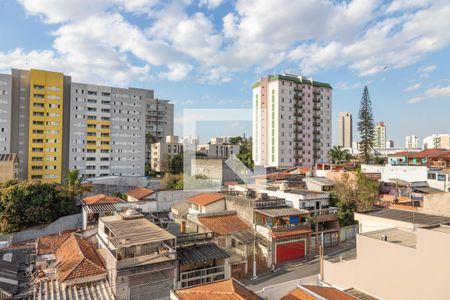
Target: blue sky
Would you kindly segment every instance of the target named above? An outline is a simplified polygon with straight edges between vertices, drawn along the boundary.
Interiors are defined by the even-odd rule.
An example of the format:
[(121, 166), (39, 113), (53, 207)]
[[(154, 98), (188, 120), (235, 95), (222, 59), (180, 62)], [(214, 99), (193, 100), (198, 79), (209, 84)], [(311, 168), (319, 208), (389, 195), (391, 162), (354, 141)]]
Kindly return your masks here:
[[(26, 68), (43, 68), (70, 74), (75, 81), (122, 86), (131, 86), (155, 89), (157, 97), (172, 100), (176, 107), (176, 133), (181, 134), (182, 109), (203, 108), (249, 108), (251, 104), (251, 84), (263, 75), (286, 72), (311, 76), (316, 80), (330, 83), (334, 88), (333, 94), (334, 140), (336, 140), (336, 116), (339, 111), (351, 111), (355, 121), (364, 84), (369, 86), (376, 121), (386, 121), (388, 138), (394, 140), (397, 145), (403, 145), (405, 135), (415, 134), (422, 138), (433, 133), (450, 133), (450, 30), (450, 3), (446, 0), (399, 0), (387, 1), (365, 0), (342, 1), (308, 0), (232, 0), (169, 0), (159, 2), (155, 0), (2, 0), (0, 4), (0, 72), (9, 72), (11, 67)], [(212, 135), (250, 134), (251, 122), (203, 122), (199, 126), (202, 142)]]

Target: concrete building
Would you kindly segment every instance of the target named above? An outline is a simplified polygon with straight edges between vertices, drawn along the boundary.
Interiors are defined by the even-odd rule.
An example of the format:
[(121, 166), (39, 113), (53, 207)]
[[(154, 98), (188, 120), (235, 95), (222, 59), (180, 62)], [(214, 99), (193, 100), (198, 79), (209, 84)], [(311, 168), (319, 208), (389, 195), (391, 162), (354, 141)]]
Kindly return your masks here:
[(385, 147), (387, 148), (385, 149), (390, 149), (394, 148), (394, 141), (392, 140), (387, 140), (386, 143)]
[(179, 140), (178, 136), (166, 136), (165, 140), (155, 143), (151, 145), (151, 169), (158, 172), (169, 172), (169, 164), (171, 159), (175, 156), (183, 152), (183, 143)]
[[(173, 136), (174, 116), (174, 105), (168, 102), (170, 100), (163, 100), (155, 98), (153, 90), (141, 90), (145, 92), (146, 96), (146, 100), (145, 104), (146, 108), (145, 112), (146, 118), (145, 124), (145, 128), (146, 138), (149, 134), (158, 141), (164, 140), (166, 136)], [(151, 157), (151, 144), (146, 143), (146, 161), (149, 162)]]
[(18, 178), (18, 170), (19, 162), (16, 154), (0, 154), (0, 183), (7, 182), (5, 181), (16, 179)]
[(374, 132), (374, 141), (373, 139), (374, 148), (385, 148), (386, 146), (386, 127), (384, 122), (382, 121), (375, 125)]
[(71, 93), (71, 113), (70, 126), (71, 130), (69, 164), (69, 169), (78, 169), (81, 175), (87, 178), (107, 176), (144, 176), (146, 115), (144, 111), (147, 97), (153, 96), (153, 91), (132, 88), (122, 89), (103, 86), (73, 83)]
[(450, 149), (450, 134), (433, 134), (433, 135), (425, 137), (423, 141), (423, 149), (431, 149), (435, 148), (446, 149)]
[(357, 245), (356, 257), (345, 260), (324, 260), (324, 281), (343, 290), (354, 288), (359, 290), (368, 295), (381, 299), (448, 299), (448, 283), (447, 276), (450, 262), (447, 258), (450, 250), (450, 233), (448, 224), (439, 224), (421, 227), (413, 231), (395, 227), (367, 232), (357, 235), (356, 241)]
[(176, 283), (177, 263), (177, 257), (175, 247), (175, 237), (134, 211), (129, 210), (125, 213), (121, 213), (111, 216), (100, 218), (97, 237), (99, 242), (100, 252), (103, 256), (108, 272), (108, 277), (115, 299), (166, 299)]
[(227, 158), (232, 155), (236, 155), (239, 154), (240, 146), (238, 145), (233, 145), (229, 144), (227, 137), (216, 137), (211, 139), (208, 144), (202, 144), (197, 146), (197, 152), (205, 155), (211, 158)]
[(61, 73), (34, 69), (28, 70), (12, 69), (11, 74), (0, 74), (0, 154), (17, 153), (19, 161), (19, 178), (30, 180), (61, 183), (66, 171), (70, 168), (80, 170), (81, 176), (94, 177), (114, 175), (123, 176), (143, 176), (145, 160), (145, 136), (147, 131), (157, 138), (173, 133), (173, 105), (166, 100), (155, 99), (154, 92), (150, 90), (131, 88), (126, 89), (70, 82), (72, 78)]
[(352, 114), (349, 112), (339, 112), (338, 117), (338, 146), (342, 147), (343, 148), (352, 148), (353, 141), (352, 136), (353, 125), (352, 124)]
[(11, 153), (10, 145), (11, 146), (10, 140), (11, 138), (11, 119), (12, 97), (12, 79), (10, 75), (0, 74), (0, 154), (7, 154)]
[(411, 149), (415, 149), (419, 148), (419, 138), (417, 136), (413, 135), (410, 135), (405, 137), (405, 148), (410, 150)]
[(284, 74), (274, 76), (270, 75), (261, 79), (253, 85), (252, 103), (253, 107), (253, 158), (256, 165), (271, 167), (282, 167), (300, 165), (313, 165), (317, 162), (327, 161), (328, 152), (331, 147), (331, 113), (332, 87), (328, 84), (315, 81), (299, 76)]

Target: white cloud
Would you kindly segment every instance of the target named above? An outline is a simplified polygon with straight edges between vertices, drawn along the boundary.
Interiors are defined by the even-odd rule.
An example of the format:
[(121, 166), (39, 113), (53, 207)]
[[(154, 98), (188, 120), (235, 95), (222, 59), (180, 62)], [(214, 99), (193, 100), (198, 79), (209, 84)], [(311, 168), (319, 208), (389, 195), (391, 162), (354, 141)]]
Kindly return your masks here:
[(429, 65), (427, 66), (423, 66), (418, 68), (417, 71), (420, 75), (420, 78), (426, 79), (430, 77), (432, 72), (434, 72), (436, 70), (437, 66), (435, 65)]
[(221, 5), (224, 1), (225, 0), (200, 0), (200, 6), (205, 6), (209, 9), (214, 9)]
[(404, 89), (404, 92), (410, 92), (418, 90), (422, 85), (422, 83), (418, 83), (411, 85)]
[(424, 101), (429, 100), (433, 100), (445, 98), (450, 98), (450, 85), (448, 86), (443, 86), (445, 87), (438, 86), (431, 88), (427, 89), (426, 91), (419, 95), (408, 100), (409, 105), (410, 104), (415, 104)]
[(431, 0), (394, 0), (389, 4), (387, 9), (386, 10), (387, 13), (391, 13), (396, 12), (403, 10), (415, 9), (427, 7), (429, 5), (430, 1)]
[(192, 69), (192, 66), (187, 64), (169, 64), (168, 66), (169, 70), (168, 72), (164, 72), (159, 74), (160, 78), (172, 80), (177, 81), (185, 79), (186, 77)]

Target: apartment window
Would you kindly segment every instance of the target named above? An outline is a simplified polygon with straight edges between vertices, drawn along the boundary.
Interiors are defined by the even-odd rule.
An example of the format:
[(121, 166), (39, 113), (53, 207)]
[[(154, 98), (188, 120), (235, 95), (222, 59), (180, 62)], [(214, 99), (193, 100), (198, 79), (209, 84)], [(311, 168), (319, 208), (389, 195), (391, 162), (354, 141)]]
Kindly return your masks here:
[(42, 108), (44, 108), (44, 104), (42, 103), (33, 103), (33, 107)]
[(110, 119), (110, 117), (101, 117), (101, 120), (103, 120), (106, 121), (104, 120), (109, 121)]
[(110, 125), (101, 125), (101, 128), (104, 129), (109, 129), (110, 127)]
[(96, 116), (87, 116), (87, 120), (96, 120), (97, 119)]
[(32, 161), (43, 161), (43, 157), (32, 157)]
[(94, 124), (87, 124), (87, 128), (96, 128), (96, 125)]
[(86, 161), (96, 161), (96, 158), (94, 157), (88, 157), (87, 156)]
[(33, 121), (33, 125), (44, 125), (44, 122), (42, 121)]
[(32, 142), (35, 143), (43, 143), (43, 139), (32, 139)]
[(33, 116), (44, 116), (44, 112), (33, 112)]
[(94, 132), (87, 132), (87, 136), (96, 136), (96, 133)]
[(87, 102), (90, 103), (96, 104), (97, 102), (97, 100), (93, 99), (87, 99)]
[(34, 180), (37, 180), (42, 179), (42, 175), (33, 175), (30, 177)]
[(110, 101), (107, 101), (103, 100), (102, 99), (101, 104), (105, 105), (109, 105), (110, 103)]
[(88, 91), (88, 95), (97, 95), (97, 92), (95, 91)]
[(45, 98), (44, 94), (41, 94), (35, 93), (34, 92), (33, 97), (39, 99), (44, 99)]
[(46, 87), (44, 85), (40, 85), (37, 84), (33, 85), (33, 88), (38, 90), (42, 90)]
[(97, 110), (97, 108), (89, 107), (86, 109), (90, 112), (96, 112)]
[(112, 95), (108, 92), (102, 92), (101, 95), (104, 96), (109, 96)]

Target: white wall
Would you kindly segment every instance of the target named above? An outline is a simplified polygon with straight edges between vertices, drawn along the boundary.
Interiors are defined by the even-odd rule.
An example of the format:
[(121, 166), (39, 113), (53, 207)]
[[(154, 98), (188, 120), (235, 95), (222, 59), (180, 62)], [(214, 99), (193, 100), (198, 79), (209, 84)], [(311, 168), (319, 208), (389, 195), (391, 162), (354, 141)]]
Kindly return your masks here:
[(368, 215), (359, 213), (354, 213), (354, 217), (359, 223), (360, 228), (358, 232), (363, 233), (396, 227), (408, 230), (412, 230), (415, 227), (413, 223), (399, 221), (373, 216)]
[(389, 182), (389, 179), (396, 178), (406, 181), (410, 182), (419, 181), (427, 181), (427, 166), (392, 166), (388, 165), (384, 166), (372, 165), (361, 165), (361, 169), (363, 173), (381, 173), (381, 181)]

